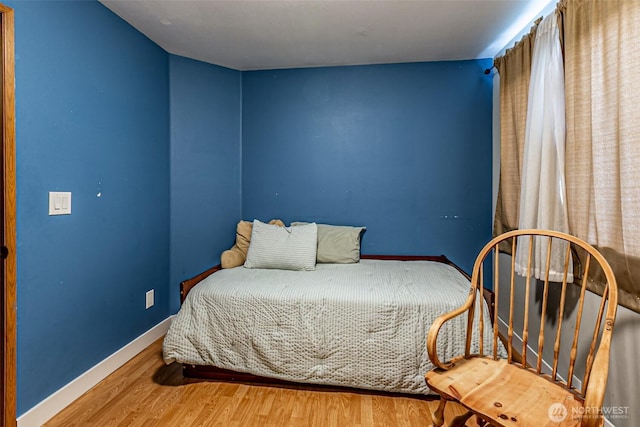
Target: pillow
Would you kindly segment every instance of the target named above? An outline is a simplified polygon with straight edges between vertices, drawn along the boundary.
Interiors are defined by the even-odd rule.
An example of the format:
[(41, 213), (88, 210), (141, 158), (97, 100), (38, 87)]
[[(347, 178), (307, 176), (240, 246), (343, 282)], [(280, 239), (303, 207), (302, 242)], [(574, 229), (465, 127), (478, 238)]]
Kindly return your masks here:
[[(366, 230), (366, 227), (339, 226), (323, 224), (317, 224), (318, 239), (317, 258), (317, 263), (357, 263), (360, 259), (360, 239), (362, 231)], [(291, 226), (300, 226), (306, 224), (305, 222), (292, 222)]]
[(258, 220), (254, 220), (249, 248), (244, 266), (248, 268), (258, 268), (292, 270), (315, 270), (317, 247), (317, 227), (315, 223), (294, 227), (282, 227), (262, 223)]
[[(236, 233), (236, 241), (234, 245), (231, 249), (224, 251), (221, 255), (221, 268), (231, 268), (240, 266), (244, 264), (251, 237), (253, 223), (248, 221), (241, 221), (237, 224)], [(268, 223), (284, 227), (284, 223), (278, 219), (273, 219)]]

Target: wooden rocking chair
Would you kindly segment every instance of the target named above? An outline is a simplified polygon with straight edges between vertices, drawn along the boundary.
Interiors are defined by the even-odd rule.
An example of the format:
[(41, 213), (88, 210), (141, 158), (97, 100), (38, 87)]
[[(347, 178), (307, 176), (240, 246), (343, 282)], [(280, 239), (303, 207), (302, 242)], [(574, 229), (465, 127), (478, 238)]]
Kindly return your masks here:
[[(476, 415), (478, 425), (507, 426), (602, 426), (602, 407), (607, 379), (611, 338), (617, 309), (617, 285), (612, 269), (602, 255), (588, 243), (567, 234), (544, 230), (516, 230), (494, 238), (479, 253), (473, 268), (469, 298), (463, 306), (436, 319), (429, 331), (427, 339), (428, 354), (435, 368), (425, 375), (429, 387), (440, 395), (440, 403), (433, 415), (433, 426), (443, 426), (445, 404), (455, 400), (469, 411), (452, 419), (449, 426), (463, 426), (471, 416)], [(437, 336), (444, 323), (464, 313), (468, 315), (465, 354), (444, 363), (437, 356)], [(480, 322), (473, 322), (477, 294), (483, 292), (484, 265), (492, 265), (495, 304), (492, 331), (483, 330), (483, 310), (478, 310)], [(547, 247), (546, 268), (537, 279), (517, 276), (515, 262), (518, 243), (528, 254), (526, 272), (532, 272), (532, 250)], [(550, 282), (549, 268), (551, 261), (552, 245), (559, 245), (564, 258), (564, 270), (562, 282)], [(604, 282), (603, 298), (586, 294), (587, 282), (593, 277), (598, 277), (598, 282)], [(527, 364), (527, 351), (537, 353), (535, 367)], [(479, 337), (476, 353), (472, 355), (472, 337)], [(537, 289), (535, 301), (530, 298), (532, 283)], [(537, 343), (529, 340), (529, 330), (537, 334)], [(540, 321), (529, 322), (530, 314), (540, 315)], [(513, 253), (510, 262), (503, 253)], [(521, 317), (524, 312), (523, 320), (516, 322), (513, 317)], [(544, 329), (551, 323), (556, 323), (548, 330)], [(589, 317), (595, 317), (592, 326)], [(546, 348), (545, 337), (550, 343)], [(485, 347), (491, 347), (487, 353)]]

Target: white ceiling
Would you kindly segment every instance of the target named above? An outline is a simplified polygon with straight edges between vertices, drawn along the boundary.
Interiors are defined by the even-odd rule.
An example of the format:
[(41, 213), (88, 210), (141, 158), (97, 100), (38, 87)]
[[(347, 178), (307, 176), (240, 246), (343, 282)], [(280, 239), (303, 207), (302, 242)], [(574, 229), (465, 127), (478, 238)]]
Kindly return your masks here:
[(473, 59), (493, 57), (548, 4), (549, 0), (256, 0), (100, 0), (104, 5), (170, 53), (238, 70), (268, 69)]

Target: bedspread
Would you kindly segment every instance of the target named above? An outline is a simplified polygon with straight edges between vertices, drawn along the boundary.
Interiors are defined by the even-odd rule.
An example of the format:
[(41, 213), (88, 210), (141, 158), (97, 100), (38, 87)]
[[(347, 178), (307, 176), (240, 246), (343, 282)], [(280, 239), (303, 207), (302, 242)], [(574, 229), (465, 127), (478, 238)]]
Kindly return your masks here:
[[(218, 271), (193, 288), (172, 323), (163, 343), (164, 359), (166, 363), (176, 362), (197, 365), (211, 365), (240, 372), (298, 382), (427, 395), (429, 391), (423, 376), (432, 368), (425, 346), (428, 329), (437, 316), (461, 306), (468, 296), (470, 283), (460, 272), (446, 264), (427, 261), (362, 260), (356, 264), (318, 264), (316, 271), (294, 271), (236, 268)], [(461, 316), (443, 325), (438, 342), (440, 359), (444, 361), (464, 353), (466, 316)], [(485, 320), (490, 329), (488, 312), (483, 301)]]

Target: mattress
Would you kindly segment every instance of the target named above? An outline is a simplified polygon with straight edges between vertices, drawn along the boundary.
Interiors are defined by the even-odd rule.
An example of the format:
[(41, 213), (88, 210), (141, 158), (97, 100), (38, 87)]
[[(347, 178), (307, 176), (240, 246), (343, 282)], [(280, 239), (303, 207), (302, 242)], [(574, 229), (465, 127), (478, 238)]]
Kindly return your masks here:
[[(237, 268), (222, 270), (206, 278), (191, 290), (171, 325), (163, 343), (164, 360), (167, 364), (175, 361), (183, 364), (206, 365), (262, 376), (297, 382), (350, 387), (400, 393), (429, 394), (423, 375), (433, 368), (426, 351), (426, 336), (430, 326), (437, 316), (461, 306), (468, 296), (470, 283), (460, 272), (446, 264), (427, 261), (362, 260), (356, 264), (318, 264), (315, 271), (295, 271)], [(466, 314), (445, 324), (438, 337), (439, 357), (444, 361), (464, 353)], [(488, 312), (483, 300), (484, 317), (490, 329)], [(474, 336), (474, 345), (477, 349), (478, 338)], [(487, 336), (485, 349), (491, 344)]]

